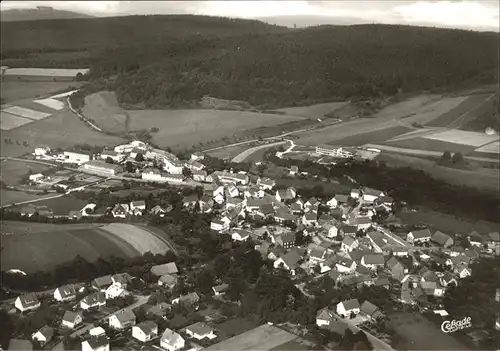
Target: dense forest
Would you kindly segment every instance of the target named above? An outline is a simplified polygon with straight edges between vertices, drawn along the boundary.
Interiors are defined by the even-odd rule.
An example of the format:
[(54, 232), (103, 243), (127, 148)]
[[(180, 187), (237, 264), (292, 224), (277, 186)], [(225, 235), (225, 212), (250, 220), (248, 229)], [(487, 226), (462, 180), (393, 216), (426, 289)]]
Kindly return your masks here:
[(324, 26), (294, 30), (247, 20), (193, 16), (132, 16), (128, 17), (43, 21), (16, 23), (2, 23), (2, 58), (4, 66), (91, 67), (92, 90), (105, 89), (115, 90), (122, 104), (152, 108), (186, 106), (206, 95), (227, 99), (247, 101), (254, 106), (271, 107), (302, 105), (340, 99), (362, 99), (426, 90), (454, 89), (492, 83), (496, 80), (498, 34), (444, 29), (389, 25)]

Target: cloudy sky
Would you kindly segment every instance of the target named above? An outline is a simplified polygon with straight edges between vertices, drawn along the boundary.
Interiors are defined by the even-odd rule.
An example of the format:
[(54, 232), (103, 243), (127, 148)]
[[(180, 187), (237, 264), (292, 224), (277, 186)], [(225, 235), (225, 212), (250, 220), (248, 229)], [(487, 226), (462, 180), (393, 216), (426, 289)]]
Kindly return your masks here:
[(257, 18), (287, 15), (299, 15), (322, 16), (337, 18), (348, 18), (371, 22), (384, 23), (392, 23), (439, 26), (471, 29), (492, 30), (499, 31), (499, 0), (428, 1), (414, 1), (410, 0), (402, 1), (350, 1), (346, 0), (330, 1), (257, 1), (121, 1), (1, 1), (2, 10), (14, 8), (33, 8), (37, 6), (51, 6), (57, 9), (75, 11), (97, 16), (111, 16), (133, 14), (191, 14), (248, 18)]

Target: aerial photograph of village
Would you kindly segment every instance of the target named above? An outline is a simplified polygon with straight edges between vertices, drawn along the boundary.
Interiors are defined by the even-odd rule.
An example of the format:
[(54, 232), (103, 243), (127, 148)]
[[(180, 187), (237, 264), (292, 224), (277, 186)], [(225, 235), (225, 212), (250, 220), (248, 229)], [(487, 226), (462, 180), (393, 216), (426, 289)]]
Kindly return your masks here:
[(495, 1), (255, 1), (2, 1), (1, 6), (0, 233), (0, 350), (156, 351), (319, 350), (334, 351), (500, 350), (500, 230), (499, 3)]

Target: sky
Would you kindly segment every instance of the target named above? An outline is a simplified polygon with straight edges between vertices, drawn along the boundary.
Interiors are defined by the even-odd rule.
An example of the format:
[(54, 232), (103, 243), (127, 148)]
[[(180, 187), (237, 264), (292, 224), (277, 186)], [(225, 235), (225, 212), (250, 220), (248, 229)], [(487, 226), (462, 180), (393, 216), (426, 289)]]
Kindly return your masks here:
[(402, 1), (350, 1), (346, 0), (330, 1), (268, 1), (256, 0), (254, 1), (1, 1), (1, 10), (16, 8), (34, 8), (38, 6), (50, 6), (56, 9), (74, 11), (97, 16), (116, 16), (140, 14), (189, 14), (245, 18), (258, 18), (288, 15), (303, 15), (339, 18), (352, 18), (369, 22), (399, 24), (440, 26), (445, 27), (499, 31), (499, 0), (429, 1), (414, 1), (410, 0)]

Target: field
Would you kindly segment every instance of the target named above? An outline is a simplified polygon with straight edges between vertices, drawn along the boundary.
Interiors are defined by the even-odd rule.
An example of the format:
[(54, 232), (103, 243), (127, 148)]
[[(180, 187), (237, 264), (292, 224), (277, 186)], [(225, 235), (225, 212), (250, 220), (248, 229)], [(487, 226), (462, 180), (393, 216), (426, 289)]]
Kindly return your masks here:
[(424, 138), (429, 139), (472, 146), (479, 147), (486, 144), (499, 140), (499, 135), (487, 135), (483, 133), (466, 131), (456, 130), (448, 130), (446, 131), (440, 132), (424, 136)]
[(499, 191), (500, 183), (500, 175), (497, 169), (492, 169), (482, 168), (472, 171), (445, 167), (436, 165), (435, 161), (413, 156), (391, 153), (382, 152), (376, 159), (378, 161), (384, 161), (388, 165), (398, 167), (410, 167), (415, 169), (419, 169), (424, 171), (434, 178), (445, 181), (451, 184), (468, 186), (487, 191)]
[(471, 222), (458, 218), (452, 215), (445, 214), (422, 208), (419, 208), (418, 211), (412, 212), (399, 212), (397, 215), (404, 223), (409, 225), (420, 224), (425, 224), (433, 231), (438, 230), (449, 233), (453, 233), (468, 234), (475, 230), (483, 234), (490, 232), (498, 231), (498, 225), (492, 222), (485, 221)]
[(97, 93), (92, 94), (85, 97), (85, 104), (83, 110), (83, 115), (88, 118), (94, 120), (97, 125), (104, 130), (113, 133), (123, 133), (127, 132), (127, 112), (118, 106), (118, 102), (114, 92), (106, 91), (102, 91)]
[(12, 160), (1, 161), (0, 176), (3, 182), (7, 185), (15, 185), (19, 183), (20, 178), (26, 176), (30, 171), (34, 174), (43, 172), (51, 168), (51, 167), (40, 164), (20, 162)]
[(489, 144), (487, 144), (475, 150), (476, 152), (487, 153), (499, 154), (500, 152), (500, 141), (496, 141)]
[(443, 333), (437, 325), (435, 325), (424, 317), (416, 313), (399, 313), (401, 312), (390, 315), (397, 333), (406, 340), (402, 345), (393, 345), (399, 350), (403, 349), (414, 350), (468, 350), (468, 348), (457, 340), (450, 334)]
[(297, 338), (297, 336), (292, 334), (277, 327), (265, 324), (256, 328), (206, 348), (205, 350), (260, 350), (265, 351), (270, 350), (278, 346), (289, 342)]
[(2, 81), (1, 88), (1, 96), (8, 103), (19, 100), (26, 99), (33, 99), (47, 96), (70, 88), (71, 87), (77, 87), (81, 86), (82, 82), (32, 82), (10, 81)]
[(30, 119), (17, 116), (11, 114), (3, 111), (1, 111), (0, 114), (0, 129), (4, 131), (11, 130), (26, 124), (33, 122), (34, 121)]
[(407, 127), (401, 126), (397, 126), (384, 129), (371, 132), (350, 136), (339, 140), (335, 140), (328, 143), (329, 144), (336, 144), (344, 146), (360, 146), (368, 142), (375, 143), (384, 141), (390, 139), (394, 137), (411, 131), (411, 129)]
[(283, 108), (275, 110), (284, 113), (288, 115), (304, 117), (311, 118), (317, 118), (321, 119), (325, 118), (325, 115), (330, 114), (335, 111), (350, 103), (348, 102), (331, 102), (327, 103), (317, 104), (309, 106), (295, 107)]
[(117, 223), (113, 223), (100, 228), (109, 233), (126, 242), (142, 255), (147, 252), (150, 252), (154, 254), (165, 254), (169, 249), (168, 245), (162, 240), (155, 235), (141, 228), (132, 225)]
[(46, 206), (54, 211), (54, 215), (67, 215), (71, 211), (81, 210), (87, 203), (87, 201), (82, 200), (69, 196), (65, 196), (36, 202), (34, 205), (41, 206)]
[(482, 105), (491, 95), (471, 95), (462, 101), (455, 107), (433, 120), (426, 124), (426, 126), (433, 127), (444, 127), (448, 126), (453, 123), (459, 118), (465, 118), (467, 114), (471, 113)]
[(441, 152), (448, 151), (452, 153), (459, 152), (466, 154), (474, 151), (476, 147), (466, 145), (439, 140), (422, 137), (416, 137), (418, 138), (400, 140), (394, 141), (389, 141), (381, 144), (389, 146), (411, 149), (431, 151)]
[(259, 325), (256, 322), (246, 318), (232, 318), (234, 319), (227, 320), (223, 322), (216, 325), (217, 335), (222, 339), (227, 339), (231, 337), (236, 336), (255, 328)]
[(11, 107), (4, 108), (3, 111), (8, 113), (14, 115), (34, 120), (40, 120), (50, 116), (50, 114), (38, 111), (25, 108), (17, 106), (9, 106)]
[(153, 133), (153, 142), (161, 147), (184, 148), (189, 148), (201, 142), (205, 144), (210, 141), (217, 140), (227, 137), (231, 137), (235, 134), (252, 128), (272, 126), (278, 125), (289, 121), (302, 120), (302, 117), (286, 116), (239, 111), (199, 110), (194, 109), (192, 110), (153, 110), (129, 111), (130, 123), (130, 130), (148, 130), (154, 127), (159, 128), (159, 132)]
[(20, 191), (6, 190), (2, 189), (1, 191), (0, 189), (0, 205), (3, 206), (11, 204), (16, 203), (38, 199), (40, 199), (49, 196), (47, 195), (38, 195), (25, 193)]
[(2, 239), (2, 269), (20, 269), (28, 273), (32, 273), (41, 270), (53, 269), (58, 265), (73, 260), (78, 254), (89, 261), (94, 261), (101, 257), (113, 255), (121, 257), (133, 257), (139, 254), (134, 248), (124, 242), (120, 241), (104, 230), (100, 230), (98, 225), (81, 224), (62, 225), (5, 221), (1, 225)]
[[(39, 145), (46, 145), (52, 148), (69, 148), (77, 144), (87, 144), (94, 145), (113, 146), (123, 142), (123, 139), (97, 132), (91, 129), (74, 115), (70, 111), (65, 110), (54, 113), (51, 117), (22, 126), (13, 130), (2, 132), (1, 147), (1, 156), (20, 156), (28, 152), (32, 152), (33, 148)], [(9, 137), (14, 143), (9, 145), (4, 140)], [(21, 145), (24, 141), (28, 143), (28, 148)], [(15, 142), (18, 141), (20, 145)]]
[(226, 147), (211, 151), (205, 152), (205, 154), (210, 156), (222, 159), (232, 159), (233, 157), (250, 148), (253, 147), (253, 143), (249, 143), (247, 144), (234, 146), (230, 147)]

